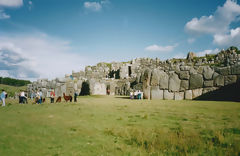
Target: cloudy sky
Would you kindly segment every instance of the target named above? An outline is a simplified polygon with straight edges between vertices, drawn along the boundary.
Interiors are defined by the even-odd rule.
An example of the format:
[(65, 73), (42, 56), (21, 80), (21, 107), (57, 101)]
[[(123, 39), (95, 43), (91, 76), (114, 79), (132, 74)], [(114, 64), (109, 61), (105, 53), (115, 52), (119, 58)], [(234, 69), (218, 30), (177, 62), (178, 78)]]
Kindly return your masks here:
[(127, 61), (139, 57), (149, 57), (153, 58), (157, 57), (162, 60), (174, 57), (185, 57), (189, 51), (194, 51), (201, 55), (208, 53), (215, 53), (224, 48), (225, 49), (232, 45), (240, 47), (240, 3), (235, 0), (0, 0), (0, 76), (8, 76), (18, 78), (33, 80), (39, 78), (50, 78), (61, 77), (74, 71), (78, 71), (88, 65), (93, 65), (98, 62)]

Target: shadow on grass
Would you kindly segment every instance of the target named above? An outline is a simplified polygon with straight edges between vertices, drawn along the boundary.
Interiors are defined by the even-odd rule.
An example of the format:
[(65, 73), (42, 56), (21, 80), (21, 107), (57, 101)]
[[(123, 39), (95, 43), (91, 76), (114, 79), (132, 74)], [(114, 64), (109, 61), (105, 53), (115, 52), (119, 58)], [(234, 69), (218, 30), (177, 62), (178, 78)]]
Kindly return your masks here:
[(220, 101), (231, 101), (240, 102), (240, 81), (239, 81), (236, 83), (224, 86), (217, 90), (209, 92), (198, 97), (193, 100), (203, 100)]

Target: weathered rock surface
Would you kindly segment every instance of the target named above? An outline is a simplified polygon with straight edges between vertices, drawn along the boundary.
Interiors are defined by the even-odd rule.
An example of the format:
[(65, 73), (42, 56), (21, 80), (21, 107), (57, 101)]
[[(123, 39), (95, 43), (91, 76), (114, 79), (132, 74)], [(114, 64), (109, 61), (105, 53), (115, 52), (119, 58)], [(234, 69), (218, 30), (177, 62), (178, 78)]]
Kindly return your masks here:
[(151, 74), (151, 70), (147, 69), (144, 71), (143, 80), (143, 88), (144, 98), (146, 99), (150, 99), (150, 84)]
[(208, 88), (204, 88), (202, 94), (205, 94), (216, 90), (220, 88), (216, 87), (206, 87)]
[(168, 89), (168, 86), (169, 82), (168, 84), (169, 80), (169, 77), (167, 73), (162, 71), (161, 70), (159, 77), (159, 85), (160, 89)]
[(187, 55), (187, 59), (190, 60), (191, 60), (196, 57), (197, 57), (195, 53), (193, 52), (189, 52)]
[(198, 89), (196, 89), (192, 90), (192, 97), (193, 99), (202, 95), (202, 90), (204, 89), (200, 88)]
[(180, 85), (181, 81), (178, 77), (178, 75), (174, 73), (170, 73), (169, 80), (169, 91), (174, 91), (172, 92), (177, 91), (181, 90), (180, 89)]
[(185, 93), (185, 99), (188, 100), (192, 100), (192, 90), (186, 90)]
[(237, 76), (235, 75), (227, 75), (229, 76), (225, 76), (224, 79), (224, 85), (227, 85), (232, 84), (237, 82)]
[(151, 83), (151, 86), (159, 86), (160, 75), (160, 71), (158, 69), (154, 69), (152, 72), (151, 81), (150, 85)]
[(233, 75), (237, 74), (235, 75), (240, 75), (240, 65), (235, 65), (233, 66), (232, 66), (231, 70), (231, 74)]
[(204, 81), (204, 87), (213, 87), (213, 80), (207, 80), (209, 81)]
[(219, 75), (215, 77), (214, 80), (214, 86), (221, 87), (219, 86), (224, 86), (224, 76), (223, 75)]
[(214, 70), (208, 66), (204, 66), (203, 69), (203, 75), (206, 80), (211, 80), (213, 76)]
[(151, 89), (151, 99), (163, 99), (163, 90), (160, 90), (158, 86), (152, 86)]
[(174, 99), (175, 100), (183, 100), (184, 98), (184, 92), (175, 92)]
[(192, 89), (202, 88), (203, 86), (203, 78), (201, 74), (191, 74), (189, 84), (190, 84), (189, 88)]
[(184, 91), (189, 89), (189, 81), (187, 80), (181, 80), (180, 89), (180, 91)]
[(172, 92), (167, 91), (169, 90), (164, 90), (164, 100), (173, 100), (174, 98), (174, 93)]
[(180, 71), (179, 75), (180, 79), (184, 80), (188, 80), (190, 76), (188, 71)]

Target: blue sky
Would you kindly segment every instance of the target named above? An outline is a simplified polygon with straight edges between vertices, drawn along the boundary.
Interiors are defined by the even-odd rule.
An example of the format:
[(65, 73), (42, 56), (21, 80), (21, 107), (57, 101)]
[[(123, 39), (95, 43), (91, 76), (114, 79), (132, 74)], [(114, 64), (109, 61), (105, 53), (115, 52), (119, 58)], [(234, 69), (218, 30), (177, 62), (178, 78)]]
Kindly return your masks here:
[(98, 62), (127, 61), (139, 57), (149, 57), (153, 58), (157, 57), (162, 60), (174, 57), (185, 57), (189, 51), (197, 52), (198, 55), (203, 55), (207, 53), (215, 53), (223, 48), (227, 48), (232, 45), (240, 47), (240, 7), (239, 2), (232, 0), (141, 0), (29, 0), (0, 0), (0, 76), (8, 76), (22, 78), (35, 79), (41, 77), (52, 78), (62, 76), (69, 73), (73, 70), (77, 71), (84, 68), (87, 65), (93, 65)]

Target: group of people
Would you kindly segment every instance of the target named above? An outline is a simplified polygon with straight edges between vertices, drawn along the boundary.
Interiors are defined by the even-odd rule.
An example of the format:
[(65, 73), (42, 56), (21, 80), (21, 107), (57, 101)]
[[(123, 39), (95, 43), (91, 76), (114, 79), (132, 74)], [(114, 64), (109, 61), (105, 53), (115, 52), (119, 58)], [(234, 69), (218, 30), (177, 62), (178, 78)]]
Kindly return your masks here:
[(36, 104), (42, 104), (43, 100), (43, 95), (42, 90), (36, 90), (36, 92), (33, 90), (32, 89), (30, 96), (32, 101), (33, 100), (35, 99)]
[(130, 94), (130, 99), (143, 99), (143, 92), (139, 91), (141, 90), (137, 90), (135, 91), (131, 91)]
[[(45, 101), (45, 97), (44, 99), (43, 96), (42, 90), (35, 90), (37, 91), (32, 90), (30, 96), (31, 100), (36, 102), (36, 104), (41, 104)], [(23, 104), (28, 103), (28, 102), (27, 98), (28, 100), (27, 94), (24, 90), (20, 90), (19, 94), (17, 94), (19, 98), (19, 104)], [(3, 88), (2, 91), (0, 95), (0, 102), (2, 102), (2, 106), (3, 106), (7, 105), (5, 104), (5, 100), (7, 97), (7, 93)], [(52, 89), (50, 93), (50, 102), (53, 103), (54, 103), (55, 95), (54, 89)], [(74, 102), (77, 102), (77, 98), (78, 94), (76, 91), (74, 94)]]
[(2, 102), (2, 105), (4, 108), (5, 104), (5, 99), (6, 99), (8, 94), (7, 93), (3, 88), (2, 91), (0, 95), (0, 102)]

